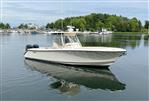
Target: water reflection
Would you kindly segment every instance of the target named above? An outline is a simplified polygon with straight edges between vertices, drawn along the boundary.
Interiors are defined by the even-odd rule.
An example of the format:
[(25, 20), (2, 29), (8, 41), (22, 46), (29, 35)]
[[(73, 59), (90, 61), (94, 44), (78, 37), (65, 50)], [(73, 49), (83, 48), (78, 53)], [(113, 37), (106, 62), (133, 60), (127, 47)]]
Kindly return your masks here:
[(144, 35), (144, 46), (148, 46), (149, 44), (149, 33), (148, 35)]
[(91, 89), (98, 89), (114, 91), (119, 90), (124, 90), (125, 88), (125, 84), (121, 83), (115, 76), (108, 68), (100, 68), (102, 69), (97, 68), (93, 68), (77, 67), (67, 66), (55, 64), (50, 64), (48, 63), (31, 60), (26, 59), (25, 62), (25, 64), (27, 64), (29, 68), (29, 69), (41, 72), (41, 73), (46, 74), (49, 76), (51, 76), (57, 79), (57, 81), (49, 85), (49, 87), (53, 89), (57, 89), (62, 93), (67, 93), (71, 95), (74, 95), (80, 92), (80, 85), (84, 86)]
[(79, 35), (79, 38), (83, 46), (100, 46), (115, 47), (123, 47), (121, 48), (131, 47), (132, 49), (136, 49), (135, 48), (140, 46), (141, 42), (143, 42), (145, 47), (146, 45), (147, 47), (148, 43), (149, 35), (137, 34), (111, 34), (109, 35)]
[(62, 93), (67, 93), (69, 95), (74, 96), (72, 95), (76, 95), (80, 92), (80, 88), (79, 84), (71, 83), (73, 82), (68, 82), (64, 80), (59, 80), (49, 85), (49, 88), (56, 89), (57, 89)]

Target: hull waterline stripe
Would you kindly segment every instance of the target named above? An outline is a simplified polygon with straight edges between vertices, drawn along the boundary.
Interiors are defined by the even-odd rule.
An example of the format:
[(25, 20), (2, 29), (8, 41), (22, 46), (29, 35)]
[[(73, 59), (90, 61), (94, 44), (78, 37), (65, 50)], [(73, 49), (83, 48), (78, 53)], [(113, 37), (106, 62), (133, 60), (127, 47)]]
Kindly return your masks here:
[[(110, 61), (110, 62), (100, 62), (101, 64), (98, 64), (98, 65), (96, 63), (99, 63), (99, 62), (87, 62), (87, 63), (90, 63), (90, 64), (86, 64), (86, 62), (81, 62), (79, 63), (79, 62), (76, 63), (76, 62), (59, 62), (59, 61), (48, 61), (48, 60), (40, 60), (40, 59), (28, 58), (28, 57), (25, 57), (25, 59), (29, 59), (30, 60), (42, 61), (42, 62), (54, 63), (54, 64), (64, 64), (64, 65), (78, 65), (78, 66), (110, 66), (105, 64), (111, 64), (111, 63), (114, 63), (114, 61)], [(94, 65), (95, 63), (96, 65)], [(103, 65), (102, 65), (103, 64)]]

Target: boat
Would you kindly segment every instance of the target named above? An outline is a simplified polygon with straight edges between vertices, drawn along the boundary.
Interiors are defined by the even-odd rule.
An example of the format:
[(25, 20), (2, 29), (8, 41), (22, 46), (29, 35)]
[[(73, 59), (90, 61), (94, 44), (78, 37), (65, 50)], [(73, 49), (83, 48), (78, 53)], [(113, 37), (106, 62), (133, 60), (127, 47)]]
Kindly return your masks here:
[(40, 47), (37, 45), (27, 45), (26, 47), (26, 51), (24, 55), (25, 58), (35, 60), (45, 61), (53, 63), (57, 63), (67, 65), (79, 65), (94, 66), (98, 66), (105, 67), (109, 66), (113, 63), (120, 57), (126, 53), (126, 50), (121, 48), (105, 47), (86, 47), (82, 46), (77, 36), (77, 32), (73, 31), (69, 32), (71, 31), (66, 32), (60, 31), (62, 32), (55, 32), (51, 33), (53, 36), (53, 46), (51, 47)]
[(56, 79), (55, 81), (49, 84), (49, 89), (56, 89), (63, 93), (65, 93), (67, 92), (72, 94), (73, 92), (73, 95), (80, 92), (80, 86), (85, 86), (86, 88), (93, 89), (99, 89), (111, 91), (116, 91), (123, 90), (126, 88), (126, 84), (123, 83), (118, 80), (115, 75), (111, 72), (109, 68), (94, 68), (94, 65), (92, 68), (88, 68), (85, 66), (68, 66), (57, 64), (50, 64), (46, 62), (42, 62), (38, 61), (25, 59), (25, 62), (27, 69), (34, 71), (37, 71), (45, 75), (50, 76), (51, 76)]
[(1, 29), (0, 30), (0, 34), (3, 33), (5, 32)]
[(101, 32), (99, 32), (99, 35), (103, 35), (112, 34), (112, 31), (108, 31), (107, 29), (102, 28)]
[(14, 29), (13, 29), (9, 32), (13, 33), (17, 33), (18, 31)]

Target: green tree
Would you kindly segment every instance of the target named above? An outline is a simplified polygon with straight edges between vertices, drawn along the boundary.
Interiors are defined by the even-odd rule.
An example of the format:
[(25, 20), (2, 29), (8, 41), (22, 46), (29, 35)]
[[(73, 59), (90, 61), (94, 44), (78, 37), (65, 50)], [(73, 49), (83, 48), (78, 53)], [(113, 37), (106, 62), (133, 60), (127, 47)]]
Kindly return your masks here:
[(104, 23), (103, 23), (100, 21), (98, 21), (95, 26), (95, 30), (100, 30), (104, 27)]
[(140, 23), (136, 18), (132, 18), (130, 21), (130, 23), (131, 31), (136, 32), (141, 30), (140, 26), (139, 22)]
[(82, 31), (86, 30), (85, 29), (86, 22), (85, 19), (81, 18), (77, 18), (79, 19), (75, 18), (71, 20), (71, 24), (77, 28), (78, 28)]
[(8, 23), (4, 24), (5, 23), (0, 23), (0, 29), (7, 29), (11, 28), (9, 24)]
[(3, 27), (5, 27), (3, 23), (0, 23), (0, 28), (3, 29), (5, 28)]
[(48, 28), (53, 29), (54, 27), (54, 23), (50, 23), (52, 24), (48, 23), (46, 26), (46, 29), (50, 29)]
[[(78, 28), (82, 31), (86, 30), (91, 31), (96, 31), (102, 28), (106, 28), (111, 30), (114, 31), (120, 31), (124, 32), (129, 31), (133, 31), (138, 32), (136, 31), (141, 31), (142, 27), (141, 21), (140, 21), (136, 18), (134, 18), (130, 19), (126, 17), (113, 15), (97, 13), (92, 13), (90, 14), (85, 16), (71, 17), (68, 18), (68, 17), (64, 19), (60, 19), (52, 23), (48, 23), (46, 26), (46, 28), (52, 28), (53, 30), (53, 26), (57, 29), (61, 29), (66, 30), (68, 25), (72, 25), (76, 27), (77, 28)], [(148, 26), (147, 24), (144, 26)]]
[(19, 29), (23, 29), (24, 28), (24, 24), (20, 24), (18, 27)]
[(9, 29), (10, 27), (11, 26), (7, 23), (5, 26), (6, 29)]
[(149, 20), (146, 20), (145, 23), (144, 28), (148, 29), (149, 27)]

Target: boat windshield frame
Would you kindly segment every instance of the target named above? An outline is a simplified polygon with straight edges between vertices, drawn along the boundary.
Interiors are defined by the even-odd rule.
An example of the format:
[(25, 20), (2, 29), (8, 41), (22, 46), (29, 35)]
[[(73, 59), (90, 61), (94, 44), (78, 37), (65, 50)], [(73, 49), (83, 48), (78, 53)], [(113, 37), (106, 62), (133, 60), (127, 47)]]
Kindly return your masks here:
[(60, 33), (55, 33), (53, 34), (59, 36), (60, 40), (60, 43), (57, 43), (56, 40), (53, 40), (53, 43), (55, 43), (59, 45), (61, 47), (63, 47), (67, 44), (71, 45), (73, 49), (73, 44), (75, 44), (75, 43), (79, 45), (79, 46), (83, 46), (82, 45), (79, 39), (76, 34), (76, 33), (71, 34), (63, 32), (58, 32)]

